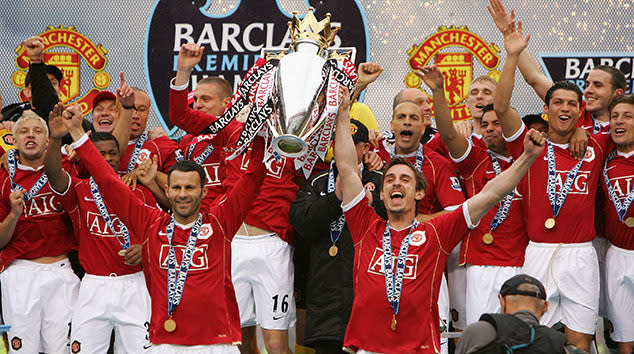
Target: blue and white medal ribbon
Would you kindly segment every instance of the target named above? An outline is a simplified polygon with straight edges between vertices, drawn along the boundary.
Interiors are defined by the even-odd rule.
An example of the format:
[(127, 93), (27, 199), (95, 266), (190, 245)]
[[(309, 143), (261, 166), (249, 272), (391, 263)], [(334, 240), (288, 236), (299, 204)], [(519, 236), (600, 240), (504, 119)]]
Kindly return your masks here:
[(388, 220), (382, 239), (384, 270), (384, 275), (386, 287), (386, 293), (388, 301), (393, 310), (393, 315), (390, 327), (394, 332), (396, 329), (396, 316), (399, 312), (399, 308), (406, 262), (410, 239), (412, 232), (420, 224), (415, 218), (411, 226), (408, 234), (402, 242), (400, 247), (396, 265), (396, 272), (394, 272), (394, 266), (392, 252), (391, 232)]
[[(341, 235), (346, 222), (344, 214), (342, 214), (337, 220), (330, 222), (329, 233), (332, 244), (329, 250), (329, 255), (332, 257), (336, 256), (338, 252), (338, 247), (336, 244)], [(335, 191), (334, 163), (334, 158), (332, 162), (331, 160), (328, 176), (327, 192), (331, 193)]]
[[(501, 223), (505, 221), (508, 216), (509, 211), (513, 200), (514, 194), (514, 189), (504, 197), (500, 204), (497, 211), (490, 224), (490, 231), (484, 234), (482, 239), (485, 244), (489, 244), (493, 243), (494, 239), (492, 233)], [(502, 172), (500, 164), (497, 158), (493, 152), (489, 151), (488, 152), (492, 162), (492, 166), (496, 177)]]
[[(214, 147), (210, 144), (208, 144), (208, 145), (202, 153), (196, 158), (194, 160), (197, 164), (202, 165), (202, 164), (210, 155), (214, 150)], [(191, 144), (188, 150), (187, 159), (191, 160), (191, 157), (195, 148), (197, 144), (198, 143), (194, 143), (192, 144)]]
[[(26, 190), (22, 186), (14, 182), (17, 166), (15, 155), (16, 149), (10, 149), (7, 153), (7, 163), (9, 172), (8, 172), (10, 180), (11, 186), (12, 191), (18, 190), (22, 191)], [(32, 199), (41, 189), (48, 181), (47, 173), (43, 172), (35, 183), (23, 197), (24, 201), (26, 202)]]
[(135, 144), (135, 146), (130, 158), (127, 168), (126, 173), (130, 173), (136, 168), (137, 162), (138, 157), (143, 146), (147, 140), (148, 138), (148, 133), (144, 133), (140, 136), (139, 136)]
[[(90, 190), (96, 205), (98, 209), (100, 214), (105, 222), (107, 226), (112, 232), (115, 236), (117, 240), (123, 249), (117, 253), (121, 256), (125, 256), (125, 252), (130, 246), (130, 238), (128, 229), (120, 220), (119, 222), (121, 229), (120, 236), (114, 228), (114, 224), (110, 216), (97, 184), (91, 176), (89, 182)], [(123, 239), (123, 242), (120, 240)]]
[(593, 131), (592, 135), (597, 134), (601, 132), (602, 127), (598, 119), (596, 119), (592, 117), (591, 119), (593, 120)]
[[(423, 145), (421, 144), (420, 143), (416, 152), (415, 166), (417, 170), (421, 171), (423, 162), (424, 160), (423, 149)], [(395, 142), (392, 149), (392, 151), (388, 153), (390, 153), (390, 157), (393, 158), (396, 156), (396, 147)]]
[(609, 179), (607, 166), (610, 160), (614, 159), (617, 155), (617, 151), (613, 150), (608, 156), (604, 164), (603, 173), (603, 177), (609, 197), (613, 204), (619, 217), (619, 221), (623, 222), (630, 228), (634, 227), (634, 217), (629, 217), (624, 221), (625, 216), (627, 213), (631, 204), (634, 199), (634, 188), (628, 192), (622, 204), (621, 203), (618, 195), (614, 187), (610, 182)]
[(548, 218), (545, 222), (545, 226), (548, 230), (554, 228), (555, 224), (555, 219), (558, 215), (565, 201), (574, 181), (584, 160), (580, 160), (567, 175), (558, 195), (556, 192), (556, 165), (554, 149), (552, 142), (547, 138), (547, 164), (548, 168), (547, 191), (548, 198), (553, 211), (553, 218)]
[(173, 215), (170, 222), (166, 228), (166, 236), (169, 244), (168, 261), (168, 276), (167, 280), (168, 308), (168, 319), (164, 323), (164, 327), (166, 331), (170, 332), (174, 331), (176, 327), (176, 323), (171, 317), (174, 310), (180, 303), (184, 289), (187, 276), (190, 267), (199, 233), (201, 228), (202, 220), (202, 215), (199, 214), (190, 232), (180, 264), (178, 273), (176, 269), (176, 253), (172, 241), (174, 233), (175, 223)]

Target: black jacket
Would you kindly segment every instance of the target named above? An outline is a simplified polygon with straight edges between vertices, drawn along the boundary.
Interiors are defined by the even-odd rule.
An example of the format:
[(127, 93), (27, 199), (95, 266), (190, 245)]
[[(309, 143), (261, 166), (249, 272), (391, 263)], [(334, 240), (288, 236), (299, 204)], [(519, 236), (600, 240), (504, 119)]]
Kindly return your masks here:
[[(343, 341), (353, 302), (353, 273), (354, 247), (347, 226), (345, 226), (337, 242), (338, 252), (334, 258), (329, 255), (329, 249), (332, 244), (329, 231), (330, 222), (335, 221), (342, 215), (341, 202), (333, 193), (327, 193), (328, 170), (311, 178), (299, 193), (296, 201), (292, 203), (290, 211), (290, 221), (295, 230), (295, 241), (296, 249), (305, 249), (308, 259), (296, 258), (296, 269), (307, 269), (305, 298), (307, 313), (304, 343), (309, 346), (319, 342), (330, 341)], [(373, 193), (373, 206), (381, 216), (385, 216), (385, 208), (380, 200), (378, 187), (382, 176), (381, 172), (372, 171), (363, 173), (363, 184), (368, 188), (375, 187)], [(301, 262), (306, 262), (308, 266), (303, 268)], [(302, 273), (295, 276), (301, 277)]]

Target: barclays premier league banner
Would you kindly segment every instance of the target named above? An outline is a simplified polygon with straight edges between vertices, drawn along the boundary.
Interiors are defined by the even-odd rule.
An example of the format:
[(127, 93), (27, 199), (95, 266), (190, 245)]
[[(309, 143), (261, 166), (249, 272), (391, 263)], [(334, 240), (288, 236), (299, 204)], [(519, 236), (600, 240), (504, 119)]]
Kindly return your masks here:
[(538, 53), (542, 69), (553, 81), (566, 80), (576, 84), (583, 92), (585, 85), (585, 79), (590, 71), (597, 65), (603, 65), (612, 66), (620, 70), (625, 74), (627, 86), (626, 93), (632, 93), (632, 88), (634, 81), (632, 75), (634, 67), (634, 53), (596, 53), (592, 52), (574, 53), (568, 53), (552, 52), (550, 53)]
[[(292, 41), (288, 23), (294, 17), (280, 6), (279, 0), (245, 0), (237, 1), (234, 7), (222, 15), (212, 15), (206, 11), (210, 5), (210, 0), (205, 4), (199, 2), (176, 0), (159, 0), (154, 5), (148, 21), (145, 48), (145, 67), (148, 90), (164, 128), (171, 134), (178, 129), (169, 122), (168, 115), (169, 79), (175, 76), (177, 55), (182, 44), (193, 42), (206, 47), (201, 62), (193, 71), (190, 89), (194, 89), (198, 80), (208, 76), (220, 76), (229, 81), (235, 89), (249, 69), (255, 64), (263, 49), (272, 48), (288, 48)], [(321, 0), (306, 1), (309, 6), (314, 6), (316, 18), (324, 18), (327, 12), (333, 14), (332, 26), (340, 26), (342, 29), (333, 40), (332, 47), (356, 47), (356, 64), (366, 61), (369, 53), (369, 39), (367, 33), (367, 25), (361, 7), (357, 1)]]

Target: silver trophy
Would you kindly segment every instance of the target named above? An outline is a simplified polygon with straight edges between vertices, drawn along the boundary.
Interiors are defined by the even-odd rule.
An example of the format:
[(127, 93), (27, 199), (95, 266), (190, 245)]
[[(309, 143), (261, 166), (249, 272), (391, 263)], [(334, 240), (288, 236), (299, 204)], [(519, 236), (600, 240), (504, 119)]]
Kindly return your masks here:
[(327, 80), (323, 75), (324, 65), (332, 51), (328, 49), (340, 27), (331, 28), (329, 13), (322, 21), (318, 22), (313, 13), (314, 9), (310, 8), (303, 20), (299, 21), (296, 11), (289, 25), (292, 42), (287, 54), (284, 50), (275, 53), (263, 51), (263, 57), (267, 58), (278, 57), (279, 61), (273, 93), (275, 105), (275, 112), (267, 122), (273, 135), (273, 147), (276, 152), (283, 156), (294, 158), (304, 155), (309, 147), (307, 143), (314, 134), (318, 134), (325, 120), (321, 114), (323, 110), (323, 97)]

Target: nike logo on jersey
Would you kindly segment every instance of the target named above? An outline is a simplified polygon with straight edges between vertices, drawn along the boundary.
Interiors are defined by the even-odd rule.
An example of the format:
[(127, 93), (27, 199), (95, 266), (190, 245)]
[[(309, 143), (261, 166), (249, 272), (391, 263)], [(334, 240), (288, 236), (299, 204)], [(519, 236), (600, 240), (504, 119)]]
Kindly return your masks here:
[(273, 316), (273, 320), (277, 320), (276, 321), (281, 319), (285, 317), (287, 315), (284, 315), (280, 316)]

